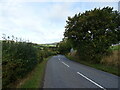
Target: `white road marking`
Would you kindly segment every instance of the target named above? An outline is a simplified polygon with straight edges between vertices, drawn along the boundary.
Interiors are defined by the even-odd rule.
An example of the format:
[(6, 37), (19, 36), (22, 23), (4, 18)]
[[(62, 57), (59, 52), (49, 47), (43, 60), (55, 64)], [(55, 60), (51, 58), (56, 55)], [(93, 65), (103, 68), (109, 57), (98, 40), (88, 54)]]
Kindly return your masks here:
[(62, 63), (68, 67), (70, 67), (70, 66), (63, 62)]
[(77, 73), (83, 77), (97, 86), (104, 90), (107, 90), (105, 88), (95, 82), (84, 75), (82, 73), (78, 72)]

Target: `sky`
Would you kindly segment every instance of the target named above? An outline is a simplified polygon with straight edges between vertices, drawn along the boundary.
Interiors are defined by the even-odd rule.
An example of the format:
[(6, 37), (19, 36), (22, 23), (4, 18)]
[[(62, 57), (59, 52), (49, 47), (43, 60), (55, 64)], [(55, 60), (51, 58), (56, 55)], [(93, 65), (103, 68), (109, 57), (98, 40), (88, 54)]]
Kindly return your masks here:
[(58, 42), (61, 41), (64, 36), (65, 27), (68, 16), (72, 17), (73, 16), (77, 13), (81, 13), (87, 10), (90, 10), (96, 8), (102, 8), (108, 6), (112, 7), (115, 9), (113, 10), (118, 10), (118, 0), (0, 0), (0, 39), (2, 39), (3, 34), (6, 34), (6, 36), (10, 36), (11, 37), (13, 35), (18, 38), (22, 38), (25, 42), (25, 40), (29, 40), (31, 42), (41, 44)]

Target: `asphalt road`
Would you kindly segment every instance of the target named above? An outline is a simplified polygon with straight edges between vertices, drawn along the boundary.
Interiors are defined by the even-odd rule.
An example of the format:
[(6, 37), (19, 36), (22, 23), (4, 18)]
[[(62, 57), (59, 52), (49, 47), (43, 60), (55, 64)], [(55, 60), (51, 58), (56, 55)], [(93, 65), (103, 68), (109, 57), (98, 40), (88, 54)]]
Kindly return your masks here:
[(119, 84), (120, 78), (120, 77), (117, 76), (109, 73), (86, 66), (70, 60), (65, 57), (66, 56), (60, 55), (56, 55), (58, 56), (53, 56), (47, 63), (46, 72), (45, 70), (44, 84), (43, 88), (97, 88), (101, 90), (104, 89), (102, 90), (107, 90), (109, 88), (118, 88), (120, 83)]

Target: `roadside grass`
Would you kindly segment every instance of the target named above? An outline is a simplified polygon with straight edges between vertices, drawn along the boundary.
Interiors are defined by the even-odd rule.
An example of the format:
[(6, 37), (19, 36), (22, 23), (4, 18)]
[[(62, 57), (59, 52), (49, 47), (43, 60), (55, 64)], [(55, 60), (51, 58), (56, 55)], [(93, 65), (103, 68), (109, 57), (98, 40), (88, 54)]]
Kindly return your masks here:
[(40, 63), (36, 66), (34, 70), (23, 80), (21, 82), (17, 87), (18, 88), (34, 88), (35, 89), (42, 88), (43, 84), (44, 75), (45, 71), (46, 64), (47, 62), (51, 57), (51, 56), (47, 58), (46, 58)]
[(117, 67), (118, 66), (120, 66), (120, 57), (119, 59), (120, 55), (120, 50), (114, 50), (111, 55), (105, 56), (102, 58), (101, 63), (102, 63), (106, 65), (112, 66), (116, 67), (115, 66)]
[(95, 64), (88, 61), (83, 61), (78, 59), (78, 57), (69, 55), (66, 55), (67, 58), (73, 61), (78, 62), (85, 65), (98, 69), (106, 72), (114, 74), (118, 76), (120, 76), (120, 72), (117, 70), (119, 70), (118, 67), (114, 67), (109, 65), (99, 64)]

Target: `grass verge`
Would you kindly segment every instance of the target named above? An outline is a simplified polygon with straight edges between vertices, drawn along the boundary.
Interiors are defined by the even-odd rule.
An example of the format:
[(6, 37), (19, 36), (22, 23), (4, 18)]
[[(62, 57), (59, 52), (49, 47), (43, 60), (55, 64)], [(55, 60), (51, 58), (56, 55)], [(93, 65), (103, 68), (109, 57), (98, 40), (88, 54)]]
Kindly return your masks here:
[(49, 57), (47, 58), (45, 58), (42, 62), (38, 64), (32, 72), (23, 80), (21, 82), (17, 87), (18, 88), (37, 88), (35, 89), (39, 88), (42, 88), (43, 84), (44, 75), (45, 71), (46, 64), (49, 58), (50, 60), (50, 57)]
[(100, 64), (96, 64), (85, 61), (82, 61), (80, 60), (76, 57), (68, 55), (66, 55), (67, 58), (73, 61), (78, 62), (80, 63), (94, 68), (107, 72), (114, 74), (118, 76), (120, 76), (120, 72), (117, 70), (119, 70), (118, 67), (109, 66), (109, 65)]

